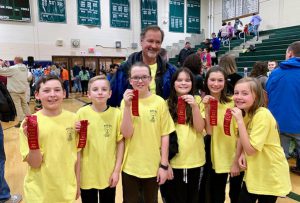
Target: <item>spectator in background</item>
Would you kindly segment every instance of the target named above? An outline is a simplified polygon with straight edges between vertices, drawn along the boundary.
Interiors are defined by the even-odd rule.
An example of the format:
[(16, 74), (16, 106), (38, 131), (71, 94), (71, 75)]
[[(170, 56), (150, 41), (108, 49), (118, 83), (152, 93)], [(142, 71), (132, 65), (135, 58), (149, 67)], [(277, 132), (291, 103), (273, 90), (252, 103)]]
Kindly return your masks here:
[(190, 42), (186, 42), (185, 45), (185, 46), (180, 52), (178, 58), (178, 65), (181, 67), (182, 66), (184, 61), (189, 55), (194, 53), (193, 48), (192, 50)]
[(280, 63), (278, 68), (272, 71), (270, 75), (266, 85), (266, 89), (268, 94), (268, 107), (272, 113), (278, 123), (280, 134), (281, 144), (284, 150), (286, 157), (288, 158), (290, 157), (289, 150), (291, 140), (294, 139), (296, 143), (297, 158), (296, 159), (296, 166), (289, 169), (294, 173), (300, 175), (300, 110), (299, 106), (300, 102), (300, 57), (300, 41), (296, 41), (290, 45), (287, 49), (286, 54), (286, 60)]
[(203, 65), (204, 71), (205, 75), (206, 73), (212, 65), (212, 61), (210, 53), (210, 49), (208, 48), (204, 48), (204, 51), (202, 52), (201, 59)]
[(253, 30), (254, 36), (257, 36), (257, 41), (258, 39), (258, 32), (260, 24), (262, 20), (260, 16), (259, 17), (258, 13), (254, 13), (250, 21), (250, 22), (253, 26)]
[(215, 33), (212, 33), (212, 37), (211, 41), (212, 47), (212, 52), (214, 52), (215, 57), (213, 57), (213, 54), (211, 54), (212, 58), (212, 65), (217, 65), (218, 63), (218, 54), (220, 47), (221, 43), (219, 39), (220, 38), (217, 38)]
[[(0, 82), (2, 82), (6, 87), (7, 83), (7, 77), (3, 76), (0, 75)], [(5, 67), (6, 67), (5, 63), (6, 62), (1, 59), (0, 60), (0, 68)]]
[(247, 37), (248, 36), (250, 35), (248, 27), (248, 24), (245, 24), (243, 31)]
[(26, 66), (23, 63), (23, 59), (24, 58), (16, 56), (14, 60), (15, 65), (8, 67), (1, 67), (0, 70), (0, 75), (8, 77), (7, 78), (7, 88), (11, 96), (16, 108), (18, 124), (15, 125), (15, 127), (19, 127), (25, 116), (25, 115), (29, 115), (30, 113), (28, 105), (26, 101), (26, 92), (28, 85), (27, 79), (28, 75), (28, 71)]
[(159, 54), (164, 61), (167, 62), (169, 61), (169, 58), (167, 50), (163, 48), (161, 48)]
[(69, 72), (66, 68), (65, 65), (61, 65), (61, 77), (63, 81), (64, 90), (66, 91), (66, 99), (70, 98), (69, 97)]
[(73, 76), (74, 80), (75, 93), (76, 92), (80, 92), (82, 91), (81, 84), (80, 80), (79, 73), (81, 70), (81, 68), (76, 64), (78, 63), (75, 63), (73, 68), (72, 71)]
[(230, 40), (233, 38), (234, 30), (234, 29), (231, 24), (231, 22), (228, 22), (226, 29), (227, 29), (227, 35)]
[(276, 67), (277, 69), (278, 64), (276, 60), (272, 60), (268, 61), (268, 65), (269, 75)]
[(119, 67), (119, 65), (117, 64), (111, 64), (110, 66), (110, 70), (108, 74), (107, 75), (107, 79), (110, 81), (114, 75), (115, 75)]
[(201, 60), (201, 56), (203, 52), (203, 48), (198, 48), (196, 53), (200, 58)]
[(251, 72), (249, 76), (252, 77), (253, 77), (259, 80), (260, 81), (263, 88), (264, 89), (265, 89), (267, 80), (268, 78), (267, 74), (268, 72), (268, 66), (266, 62), (259, 61), (255, 63)]
[(226, 54), (220, 60), (219, 66), (224, 69), (224, 70), (227, 75), (227, 94), (229, 95), (233, 95), (234, 91), (234, 87), (237, 81), (243, 77), (238, 74), (237, 73), (237, 69), (234, 55)]
[(195, 79), (195, 88), (196, 92), (193, 94), (198, 95), (202, 95), (202, 93), (204, 93), (203, 83), (202, 72), (202, 64), (200, 56), (197, 54), (191, 54), (193, 55), (189, 55), (184, 62), (183, 67), (187, 68), (192, 72)]
[(88, 82), (90, 78), (90, 75), (88, 70), (89, 70), (88, 68), (83, 66), (81, 69), (81, 71), (79, 73), (79, 77), (81, 82), (82, 92), (82, 96), (84, 96), (84, 94), (87, 95), (88, 87)]
[(227, 39), (228, 37), (227, 27), (227, 23), (225, 22), (223, 22), (221, 27), (219, 31), (219, 35), (218, 33), (219, 38), (223, 39), (221, 40), (223, 41)]
[(234, 29), (236, 33), (239, 29), (240, 25), (243, 26), (243, 25), (242, 21), (238, 18), (235, 19), (234, 28)]

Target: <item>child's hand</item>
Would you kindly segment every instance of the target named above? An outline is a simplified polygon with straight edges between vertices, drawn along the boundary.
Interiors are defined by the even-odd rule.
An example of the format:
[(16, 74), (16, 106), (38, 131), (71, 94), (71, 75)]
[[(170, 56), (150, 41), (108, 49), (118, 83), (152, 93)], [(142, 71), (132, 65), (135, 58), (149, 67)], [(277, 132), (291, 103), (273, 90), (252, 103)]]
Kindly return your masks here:
[(239, 166), (242, 170), (246, 170), (247, 168), (247, 164), (246, 159), (244, 153), (242, 153), (239, 158), (238, 160)]
[(109, 180), (110, 189), (111, 188), (112, 188), (116, 187), (119, 180), (119, 172), (116, 172), (114, 171), (111, 176)]
[(77, 190), (75, 200), (79, 200), (78, 199), (81, 195), (81, 191), (79, 186), (77, 186)]
[(81, 122), (79, 121), (78, 120), (75, 124), (75, 129), (78, 134), (80, 131), (81, 126)]
[(231, 167), (230, 172), (230, 176), (233, 177), (240, 175), (240, 170), (239, 163), (236, 161), (234, 161), (233, 165)]
[(132, 101), (133, 95), (134, 97), (133, 91), (132, 89), (128, 89), (124, 92), (123, 97), (125, 105), (125, 106), (130, 107), (132, 105)]
[(235, 118), (237, 122), (243, 120), (243, 117), (242, 112), (239, 108), (235, 107), (231, 109), (232, 114)]
[(168, 169), (168, 175), (167, 179), (170, 180), (174, 179), (174, 176), (173, 171), (171, 166), (169, 166)]
[(184, 95), (182, 96), (181, 96), (183, 100), (187, 103), (193, 108), (198, 106), (198, 105), (195, 100), (194, 97), (195, 96), (189, 95)]
[(202, 103), (206, 106), (204, 107), (208, 107), (209, 105), (209, 101), (210, 99), (214, 99), (215, 101), (215, 98), (214, 97), (210, 95), (208, 95), (204, 96), (204, 98), (202, 99)]
[(168, 177), (168, 171), (161, 168), (158, 169), (157, 180), (158, 184), (160, 185), (164, 184)]

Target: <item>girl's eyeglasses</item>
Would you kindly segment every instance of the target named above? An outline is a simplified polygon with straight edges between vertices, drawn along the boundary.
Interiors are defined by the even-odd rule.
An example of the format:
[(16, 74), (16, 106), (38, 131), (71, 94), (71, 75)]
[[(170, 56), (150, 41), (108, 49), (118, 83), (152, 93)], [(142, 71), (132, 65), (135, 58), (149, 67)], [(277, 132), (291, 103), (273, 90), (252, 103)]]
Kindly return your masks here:
[(135, 82), (137, 82), (141, 80), (144, 82), (148, 80), (149, 80), (150, 76), (143, 76), (139, 77), (137, 76), (133, 76), (135, 77), (131, 77), (130, 79)]

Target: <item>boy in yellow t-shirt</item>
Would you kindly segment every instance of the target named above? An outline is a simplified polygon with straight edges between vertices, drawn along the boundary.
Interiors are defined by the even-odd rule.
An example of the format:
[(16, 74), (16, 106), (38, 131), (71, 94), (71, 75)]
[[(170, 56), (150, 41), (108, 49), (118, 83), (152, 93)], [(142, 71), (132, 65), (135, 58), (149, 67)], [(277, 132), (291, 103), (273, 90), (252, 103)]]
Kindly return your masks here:
[(25, 200), (29, 203), (51, 203), (55, 202), (66, 203), (72, 203), (78, 198), (79, 194), (76, 178), (76, 174), (75, 170), (77, 161), (77, 139), (75, 131), (75, 123), (76, 115), (62, 109), (62, 104), (65, 93), (62, 82), (57, 76), (49, 75), (40, 79), (37, 83), (36, 88), (35, 97), (41, 101), (43, 108), (36, 113), (38, 125), (38, 135), (39, 149), (33, 150), (29, 149), (27, 137), (27, 118), (22, 122), (23, 129), (20, 129), (20, 149), (23, 160), (27, 162), (29, 167), (24, 183)]
[(132, 101), (134, 94), (132, 89), (127, 89), (123, 96), (123, 100), (121, 104), (121, 108), (123, 112), (123, 118), (121, 126), (121, 132), (125, 139), (125, 152), (122, 171), (123, 199), (123, 203), (129, 203), (138, 202), (141, 196), (145, 202), (158, 202), (158, 186), (164, 183), (167, 178), (167, 171), (169, 166), (168, 159), (169, 133), (174, 132), (174, 125), (165, 102), (162, 98), (150, 92), (149, 87), (152, 78), (150, 73), (150, 69), (148, 65), (139, 62), (134, 64), (129, 71), (129, 81), (133, 88), (139, 92), (138, 99), (138, 108), (139, 116), (132, 116)]
[[(115, 201), (116, 186), (118, 182), (120, 173), (124, 150), (124, 142), (120, 132), (121, 113), (119, 109), (107, 106), (107, 101), (111, 95), (110, 83), (107, 79), (100, 76), (97, 76), (90, 79), (88, 86), (88, 96), (91, 100), (92, 104), (80, 108), (77, 113), (78, 120), (88, 120), (87, 143), (81, 152), (80, 171), (80, 178), (81, 198), (83, 203), (89, 203), (98, 202), (114, 203)], [(80, 122), (76, 122), (76, 130), (80, 131)]]

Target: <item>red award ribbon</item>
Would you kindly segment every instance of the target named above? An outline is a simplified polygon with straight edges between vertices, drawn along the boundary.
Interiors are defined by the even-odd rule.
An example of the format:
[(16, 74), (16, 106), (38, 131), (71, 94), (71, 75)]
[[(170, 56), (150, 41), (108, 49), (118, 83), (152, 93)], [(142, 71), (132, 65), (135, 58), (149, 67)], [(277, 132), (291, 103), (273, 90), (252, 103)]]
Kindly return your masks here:
[(82, 120), (80, 121), (81, 125), (79, 135), (79, 140), (77, 148), (84, 148), (86, 144), (87, 138), (87, 132), (88, 120)]
[(209, 100), (210, 104), (210, 125), (212, 126), (216, 126), (217, 124), (217, 113), (218, 105), (218, 101), (214, 99), (211, 99)]
[(38, 134), (38, 129), (37, 116), (35, 115), (28, 115), (27, 118), (27, 131), (28, 145), (30, 150), (34, 150), (39, 149)]
[(232, 117), (231, 109), (227, 109), (225, 114), (224, 117), (224, 122), (223, 124), (225, 136), (226, 135), (230, 136), (230, 125)]
[(133, 90), (133, 94), (134, 94), (132, 101), (132, 115), (135, 116), (139, 116), (138, 100), (138, 90)]
[(178, 97), (177, 109), (177, 113), (178, 117), (177, 122), (179, 124), (185, 124), (186, 120), (186, 104), (184, 100), (183, 101), (182, 97)]

